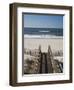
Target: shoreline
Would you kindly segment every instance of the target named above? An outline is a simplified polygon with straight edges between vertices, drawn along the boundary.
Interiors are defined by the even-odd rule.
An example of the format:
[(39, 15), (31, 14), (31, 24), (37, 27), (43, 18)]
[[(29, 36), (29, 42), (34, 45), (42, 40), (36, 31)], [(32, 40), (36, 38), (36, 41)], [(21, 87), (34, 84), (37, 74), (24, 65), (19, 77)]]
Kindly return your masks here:
[(38, 39), (63, 39), (64, 37), (63, 36), (59, 36), (49, 35), (24, 35), (24, 38), (28, 38), (26, 39), (30, 38), (31, 40), (31, 38)]

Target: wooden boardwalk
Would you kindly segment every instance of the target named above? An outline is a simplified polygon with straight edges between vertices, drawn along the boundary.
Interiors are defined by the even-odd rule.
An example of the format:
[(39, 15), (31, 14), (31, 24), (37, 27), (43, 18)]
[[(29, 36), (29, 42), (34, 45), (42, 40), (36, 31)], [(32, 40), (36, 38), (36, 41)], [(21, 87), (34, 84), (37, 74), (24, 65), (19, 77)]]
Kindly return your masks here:
[(58, 61), (59, 60), (52, 58), (54, 57), (52, 53), (52, 51), (49, 45), (48, 50), (47, 52), (41, 52), (41, 46), (39, 46), (39, 49), (31, 50), (25, 49), (25, 52), (23, 52), (31, 57), (27, 57), (31, 59), (30, 61), (33, 61), (35, 63), (33, 65), (29, 64), (31, 65), (26, 64), (28, 65), (27, 68), (31, 67), (33, 67), (28, 70), (30, 71), (26, 70), (26, 69), (25, 67), (26, 72), (31, 73), (37, 73), (35, 74), (41, 73), (45, 73), (43, 74), (48, 73), (62, 73), (63, 71), (63, 63)]
[(49, 55), (46, 53), (41, 53), (41, 57), (40, 66), (40, 73), (62, 73), (63, 71), (62, 67), (61, 67), (59, 62), (56, 60), (55, 60), (52, 62), (51, 58), (47, 56)]
[(42, 53), (41, 56), (40, 69), (40, 73), (52, 73), (53, 72), (52, 69), (52, 65), (51, 60), (48, 60), (47, 55), (47, 53)]
[(41, 56), (40, 69), (40, 73), (48, 73), (47, 61), (47, 57), (46, 53), (42, 53)]

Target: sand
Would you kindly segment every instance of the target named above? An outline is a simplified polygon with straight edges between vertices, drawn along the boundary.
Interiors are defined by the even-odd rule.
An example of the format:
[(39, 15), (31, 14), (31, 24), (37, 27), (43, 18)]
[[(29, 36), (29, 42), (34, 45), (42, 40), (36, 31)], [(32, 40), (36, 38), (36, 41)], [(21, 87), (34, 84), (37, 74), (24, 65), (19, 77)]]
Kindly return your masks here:
[(47, 52), (48, 50), (48, 46), (50, 45), (52, 52), (59, 50), (62, 50), (63, 52), (63, 38), (24, 38), (24, 48), (33, 49), (38, 49), (39, 45), (41, 45), (41, 51), (43, 52)]

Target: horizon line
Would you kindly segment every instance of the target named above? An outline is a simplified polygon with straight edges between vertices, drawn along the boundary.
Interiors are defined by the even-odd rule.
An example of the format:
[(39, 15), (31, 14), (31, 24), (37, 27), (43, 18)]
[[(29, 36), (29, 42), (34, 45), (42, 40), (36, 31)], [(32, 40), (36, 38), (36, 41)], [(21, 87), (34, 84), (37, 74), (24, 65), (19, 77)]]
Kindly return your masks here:
[[(46, 27), (23, 27), (26, 28), (48, 28)], [(64, 29), (62, 28), (57, 28), (58, 29)], [(55, 28), (53, 28), (53, 29), (57, 29)]]

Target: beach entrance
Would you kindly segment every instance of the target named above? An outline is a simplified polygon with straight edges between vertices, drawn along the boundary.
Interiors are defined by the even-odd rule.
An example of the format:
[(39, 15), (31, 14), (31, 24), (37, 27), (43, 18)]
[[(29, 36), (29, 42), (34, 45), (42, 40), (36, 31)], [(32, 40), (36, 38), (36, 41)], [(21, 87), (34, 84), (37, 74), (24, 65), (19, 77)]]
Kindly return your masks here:
[(54, 59), (54, 56), (51, 49), (50, 44), (48, 47), (48, 51), (46, 52), (42, 52), (41, 50), (41, 46), (38, 47), (40, 48), (33, 50), (25, 49), (25, 58), (27, 54), (27, 59), (25, 59), (24, 66), (24, 74), (35, 74), (44, 73), (42, 74), (49, 73), (62, 73), (63, 71), (63, 67), (61, 62), (60, 62), (56, 59)]
[(47, 53), (43, 53), (42, 52), (41, 57), (40, 69), (40, 73), (52, 73), (53, 72), (51, 60), (48, 62), (47, 55)]

